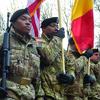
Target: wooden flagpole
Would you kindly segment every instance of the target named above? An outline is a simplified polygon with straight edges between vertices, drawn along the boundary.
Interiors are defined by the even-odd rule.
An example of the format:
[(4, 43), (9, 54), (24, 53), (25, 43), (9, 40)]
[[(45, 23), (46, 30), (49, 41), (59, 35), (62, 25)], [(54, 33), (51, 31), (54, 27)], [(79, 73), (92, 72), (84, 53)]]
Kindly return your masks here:
[[(62, 15), (61, 17), (62, 13), (61, 15), (61, 9), (60, 0), (57, 0), (58, 10), (59, 23), (59, 26), (61, 29), (62, 25)], [(62, 70), (65, 74), (66, 73), (65, 68), (65, 61), (64, 54), (63, 43), (63, 39), (62, 42), (62, 67), (63, 65)]]

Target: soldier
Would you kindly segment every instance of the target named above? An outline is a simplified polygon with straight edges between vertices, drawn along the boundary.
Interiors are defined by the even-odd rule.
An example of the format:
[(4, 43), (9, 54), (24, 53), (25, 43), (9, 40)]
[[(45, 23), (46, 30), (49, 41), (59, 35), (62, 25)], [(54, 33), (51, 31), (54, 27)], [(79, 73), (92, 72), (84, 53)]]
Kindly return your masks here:
[[(99, 85), (100, 84), (100, 53), (99, 53), (99, 49), (97, 53), (95, 53), (95, 55), (96, 57), (94, 57), (96, 59), (96, 57), (99, 55), (99, 60), (98, 60), (98, 63), (96, 65), (99, 65), (94, 68), (94, 73), (95, 73), (96, 78)], [(97, 56), (96, 56), (97, 55)]]
[[(37, 93), (38, 92), (34, 90), (38, 90), (38, 82), (40, 81), (39, 78), (39, 73), (40, 59), (36, 49), (35, 39), (30, 36), (29, 33), (31, 29), (31, 18), (28, 13), (27, 10), (28, 9), (23, 9), (16, 11), (12, 16), (10, 22), (11, 22), (10, 35), (10, 54), (11, 61), (9, 69), (9, 73), (7, 79), (7, 97), (2, 98), (2, 99), (0, 97), (0, 100), (33, 100), (35, 99), (35, 93)], [(2, 66), (0, 63), (0, 71), (2, 67)], [(34, 86), (31, 83), (33, 80)], [(1, 58), (1, 54), (0, 56)]]
[(65, 57), (65, 63), (66, 69), (66, 73), (71, 74), (74, 78), (73, 82), (72, 80), (71, 83), (66, 86), (65, 89), (65, 95), (66, 95), (68, 100), (81, 100), (82, 93), (80, 84), (79, 83), (78, 81), (77, 83), (77, 79), (76, 70), (77, 72), (81, 70), (80, 69), (78, 66), (76, 68), (76, 60), (80, 58), (81, 60), (79, 61), (83, 60), (82, 61), (84, 60), (82, 59), (80, 54), (79, 54), (74, 42), (72, 37), (70, 37), (69, 40), (69, 47)]
[(43, 33), (42, 35), (43, 41), (45, 43), (43, 43), (41, 48), (38, 48), (38, 52), (39, 52), (41, 58), (39, 59), (41, 59), (40, 64), (41, 62), (41, 79), (42, 87), (44, 91), (44, 97), (43, 95), (42, 99), (47, 100), (67, 100), (66, 96), (64, 94), (64, 84), (59, 83), (58, 78), (57, 80), (57, 76), (61, 71), (62, 73), (62, 56), (61, 52), (62, 44), (62, 40), (64, 37), (64, 30), (62, 27), (59, 31), (58, 26), (58, 17), (53, 17), (51, 18), (45, 19), (42, 23), (41, 25)]
[[(88, 59), (84, 56), (79, 54), (79, 53), (72, 38), (70, 38), (69, 41), (69, 45), (70, 47), (66, 55), (66, 72), (71, 74), (74, 78), (74, 82), (72, 82), (65, 87), (65, 93), (68, 98), (68, 100), (82, 100), (84, 95), (83, 90), (83, 80), (85, 75), (86, 77), (87, 72), (88, 71), (84, 69), (87, 69), (88, 65)], [(87, 57), (89, 58), (92, 54), (93, 53), (89, 52)], [(90, 74), (88, 78), (91, 78)]]
[[(76, 76), (79, 76), (77, 77), (76, 78), (78, 83), (79, 81), (79, 84), (83, 92), (82, 91), (83, 95), (82, 94), (83, 97), (81, 98), (86, 99), (87, 98), (89, 100), (96, 100), (91, 98), (91, 97), (95, 97), (95, 96), (97, 92), (95, 91), (94, 93), (95, 88), (93, 87), (97, 85), (95, 85), (96, 81), (96, 78), (94, 73), (94, 69), (95, 65), (94, 62), (97, 63), (98, 62), (98, 58), (99, 58), (98, 54), (96, 52), (98, 51), (95, 49), (90, 49), (86, 51), (83, 55), (82, 57), (81, 55), (81, 57), (77, 59), (75, 63), (76, 63)], [(88, 73), (88, 68), (90, 65), (90, 73)], [(94, 54), (96, 53), (97, 57), (93, 57), (96, 56)], [(89, 60), (90, 58), (90, 62), (89, 64)], [(83, 82), (83, 86), (82, 84)]]
[[(90, 82), (90, 88), (91, 88), (91, 90), (88, 96), (88, 100), (100, 100), (100, 85), (98, 84), (98, 79), (100, 79), (98, 77), (99, 76), (99, 70), (98, 70), (100, 66), (98, 66), (99, 58), (100, 58), (100, 55), (98, 49), (92, 49), (93, 52), (93, 55), (90, 58), (91, 63), (90, 64), (91, 65), (90, 67), (91, 67), (91, 74), (93, 78), (88, 78), (88, 75), (86, 81), (88, 82), (90, 80), (92, 81)], [(94, 78), (94, 80), (93, 79)], [(85, 77), (86, 78), (86, 77)], [(92, 80), (91, 80), (92, 79)], [(94, 81), (95, 80), (95, 81)]]

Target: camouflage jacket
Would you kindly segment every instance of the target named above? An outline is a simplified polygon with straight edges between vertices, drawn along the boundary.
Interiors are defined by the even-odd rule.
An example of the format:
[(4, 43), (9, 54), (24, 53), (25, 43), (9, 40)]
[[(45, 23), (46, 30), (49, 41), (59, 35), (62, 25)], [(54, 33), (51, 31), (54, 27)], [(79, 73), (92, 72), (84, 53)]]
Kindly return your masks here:
[(78, 57), (74, 56), (74, 54), (70, 51), (69, 50), (66, 54), (65, 59), (66, 72), (74, 76), (75, 77), (75, 81), (74, 84), (68, 85), (65, 87), (65, 95), (70, 96), (78, 97), (82, 95), (82, 87), (81, 89), (82, 86), (80, 84), (80, 80), (81, 82), (80, 77), (84, 75), (82, 75), (83, 73), (84, 60), (85, 60), (83, 56)]
[(95, 63), (94, 72), (94, 73), (96, 77), (98, 84), (100, 84), (100, 60), (96, 65)]
[[(8, 90), (14, 91), (16, 94), (20, 96), (24, 96), (26, 99), (27, 100), (31, 100), (29, 99), (33, 100), (35, 97), (35, 93), (37, 93), (39, 88), (40, 78), (39, 80), (40, 72), (40, 58), (37, 52), (36, 45), (36, 44), (35, 40), (30, 37), (24, 36), (23, 36), (20, 34), (15, 32), (13, 28), (12, 28), (10, 32), (10, 51), (11, 63), (9, 69), (9, 74), (7, 80), (8, 80), (7, 82), (7, 86)], [(33, 80), (34, 86), (33, 88), (33, 85), (31, 83)], [(2, 64), (0, 68), (1, 70), (2, 66)]]
[[(76, 68), (75, 66), (76, 70), (75, 69), (76, 77), (76, 82), (80, 84), (78, 85), (80, 88), (82, 92), (81, 93), (82, 96), (92, 97), (96, 99), (97, 98), (99, 97), (100, 99), (99, 91), (100, 93), (100, 88), (97, 83), (98, 82), (95, 82), (93, 86), (91, 86), (87, 87), (89, 86), (85, 87), (84, 88), (83, 83), (84, 75), (88, 73), (87, 70), (88, 70), (89, 62), (89, 61), (86, 57), (82, 56), (75, 61)], [(96, 68), (98, 68), (98, 64), (94, 64), (93, 62), (90, 62), (90, 76), (91, 74), (93, 78), (94, 77), (96, 81), (96, 77), (94, 70), (95, 71)]]
[(60, 72), (62, 72), (62, 62), (61, 51), (62, 43), (62, 39), (56, 36), (52, 37), (54, 38), (50, 40), (44, 35), (43, 36), (43, 40), (44, 42), (41, 48), (37, 49), (39, 50), (39, 53), (41, 57), (41, 80), (42, 85), (45, 95), (49, 96), (55, 99), (56, 100), (66, 100), (66, 97), (64, 95), (64, 85), (60, 84), (56, 78), (56, 75)]
[(96, 79), (95, 85), (94, 83), (92, 87), (91, 85), (91, 90), (88, 96), (93, 98), (94, 100), (97, 99), (95, 100), (100, 100), (100, 82), (99, 84), (100, 80), (100, 67), (99, 63), (95, 64), (92, 62), (91, 63), (91, 67), (90, 65), (91, 69), (91, 74), (94, 75), (94, 76)]

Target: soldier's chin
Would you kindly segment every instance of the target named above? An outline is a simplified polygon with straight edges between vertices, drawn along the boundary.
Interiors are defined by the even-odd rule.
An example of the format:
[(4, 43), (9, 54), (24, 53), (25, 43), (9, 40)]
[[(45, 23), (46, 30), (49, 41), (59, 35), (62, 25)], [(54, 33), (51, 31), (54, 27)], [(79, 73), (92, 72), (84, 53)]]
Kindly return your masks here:
[(22, 33), (29, 34), (30, 32), (30, 30), (26, 30)]

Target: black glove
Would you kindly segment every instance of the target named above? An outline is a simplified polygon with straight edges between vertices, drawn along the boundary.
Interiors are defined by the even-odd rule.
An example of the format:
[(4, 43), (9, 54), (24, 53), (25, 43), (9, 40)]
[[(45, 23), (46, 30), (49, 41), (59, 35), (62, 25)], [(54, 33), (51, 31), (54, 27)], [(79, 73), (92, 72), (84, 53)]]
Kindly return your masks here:
[(88, 84), (93, 85), (96, 81), (95, 77), (94, 77), (90, 75), (86, 74), (84, 77), (83, 83), (84, 85)]
[(56, 76), (56, 77), (59, 82), (59, 83), (64, 84), (73, 84), (74, 82), (74, 77), (73, 76), (68, 74), (61, 73)]
[(65, 36), (65, 33), (64, 28), (62, 28), (59, 30), (58, 31), (55, 35), (56, 36), (60, 37), (62, 40)]

